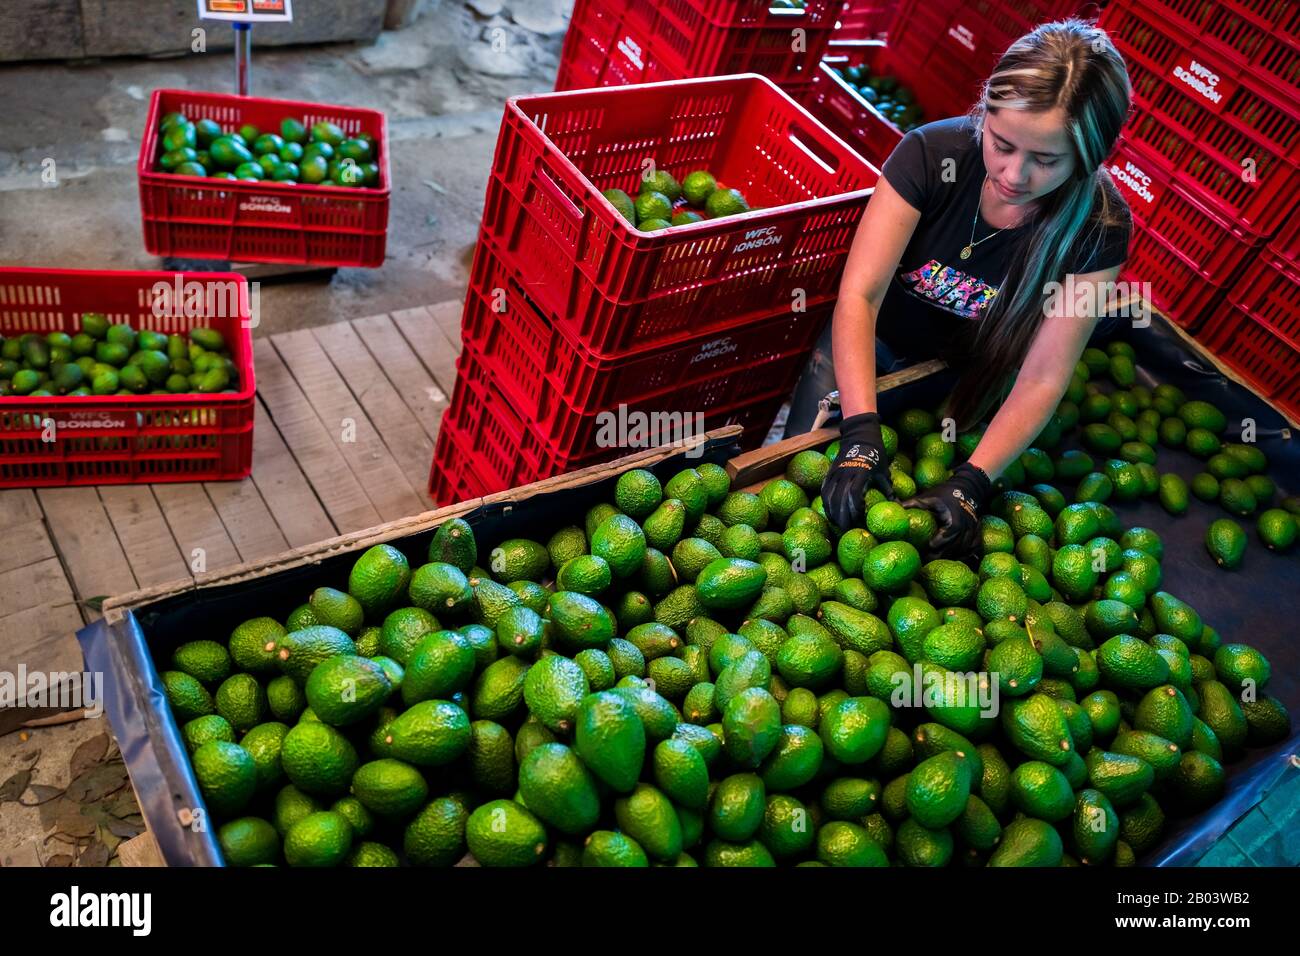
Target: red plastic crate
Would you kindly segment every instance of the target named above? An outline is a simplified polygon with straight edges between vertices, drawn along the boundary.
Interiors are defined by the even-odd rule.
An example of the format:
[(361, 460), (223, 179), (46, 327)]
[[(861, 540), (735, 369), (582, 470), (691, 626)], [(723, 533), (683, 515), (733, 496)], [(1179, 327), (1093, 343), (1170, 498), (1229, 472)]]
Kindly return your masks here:
[(1185, 44), (1206, 54), (1226, 58), (1234, 65), (1244, 67), (1274, 85), (1274, 89), (1300, 103), (1300, 5), (1291, 0), (1140, 0), (1111, 0), (1102, 16), (1102, 26), (1111, 31), (1127, 14), (1128, 8), (1139, 7), (1148, 14), (1148, 19), (1165, 26), (1167, 31), (1173, 31)]
[(474, 466), (473, 456), (459, 447), (455, 428), (444, 422), (438, 433), (429, 485), (430, 497), (439, 508), (464, 501), (486, 496), (499, 489), (491, 489), (484, 482), (478, 469)]
[[(382, 112), (359, 108), (179, 90), (156, 90), (152, 96), (137, 167), (146, 250), (155, 255), (251, 262), (268, 262), (335, 266), (380, 267), (385, 255), (391, 185), (386, 119)], [(263, 129), (278, 129), (282, 119), (292, 115), (309, 127), (322, 119), (337, 124), (347, 135), (370, 134), (377, 144), (380, 179), (377, 188), (336, 187), (291, 183), (208, 180), (166, 173), (157, 168), (160, 117), (176, 110), (194, 118), (209, 117), (229, 132), (248, 122)]]
[(1221, 286), (1234, 279), (1245, 263), (1266, 241), (1266, 236), (1231, 220), (1198, 187), (1169, 172), (1146, 150), (1128, 140), (1125, 133), (1107, 164), (1108, 170), (1143, 228), (1158, 234), (1166, 244), (1176, 250), (1209, 282)]
[(1267, 250), (1253, 260), (1240, 279), (1228, 293), (1229, 300), (1259, 322), (1284, 339), (1296, 352), (1297, 371), (1300, 371), (1300, 265), (1289, 262), (1273, 252)]
[(1300, 266), (1300, 196), (1297, 196), (1297, 201), (1293, 204), (1283, 220), (1283, 224), (1270, 244), (1270, 248), (1285, 261), (1295, 266)]
[(1211, 281), (1185, 256), (1155, 233), (1136, 222), (1128, 257), (1120, 277), (1125, 281), (1150, 283), (1149, 298), (1156, 308), (1181, 327), (1192, 333), (1199, 328), (1223, 298), (1225, 286)]
[(1115, 0), (1102, 19), (1127, 61), (1138, 109), (1126, 125), (1125, 136), (1142, 145), (1185, 182), (1194, 183), (1229, 215), (1255, 231), (1268, 234), (1279, 226), (1289, 200), (1300, 188), (1300, 103), (1275, 80), (1257, 77), (1251, 69), (1187, 36), (1173, 20), (1162, 20), (1150, 6)]
[[(737, 325), (801, 294), (809, 306), (836, 295), (846, 255), (879, 172), (766, 78), (749, 75), (521, 97), (508, 101), (488, 190), (483, 227), (511, 271), (535, 292), (539, 307), (561, 318), (587, 348), (602, 355), (647, 345), (690, 329), (701, 332)], [(757, 211), (646, 234), (632, 227), (600, 193), (614, 187), (635, 194), (647, 160), (681, 178), (696, 169), (709, 168), (724, 185), (740, 189)]]
[[(430, 478), (430, 494), (439, 507), (469, 497), (493, 493), (616, 458), (637, 449), (588, 447), (567, 451), (559, 449), (514, 408), (511, 398), (500, 390), (489, 371), (478, 363), (471, 347), (463, 352), (458, 364), (458, 377), (452, 400), (443, 417)], [(788, 394), (788, 389), (705, 413), (705, 430), (735, 423), (745, 428), (740, 440), (743, 450), (759, 446)], [(666, 436), (659, 443), (672, 440), (674, 436)]]
[[(958, 98), (961, 90), (946, 83), (936, 84), (937, 75), (898, 55), (891, 45), (875, 41), (838, 44), (823, 58), (818, 77), (814, 82), (811, 103), (815, 115), (853, 144), (866, 159), (879, 168), (905, 135), (895, 124), (883, 116), (835, 71), (863, 64), (873, 73), (883, 73), (897, 77), (901, 83), (911, 88), (924, 112), (924, 122), (959, 114), (970, 104)], [(968, 82), (973, 85), (976, 81), (972, 74)]]
[(936, 3), (922, 0), (904, 0), (897, 7), (888, 27), (887, 39), (904, 60), (918, 68), (936, 49), (946, 51), (953, 41), (947, 37), (948, 25), (958, 5), (950, 0)]
[(556, 318), (539, 308), (534, 298), (535, 287), (524, 285), (506, 269), (486, 243), (479, 246), (462, 322), (463, 338), (500, 388), (510, 394), (512, 405), (562, 449), (583, 447), (589, 437), (576, 431), (576, 419), (623, 404), (649, 405), (669, 399), (677, 409), (705, 410), (739, 402), (776, 389), (792, 387), (832, 310), (833, 302), (799, 314), (788, 308), (774, 310), (761, 319), (716, 333), (690, 333), (614, 357), (595, 356), (570, 337)]
[(1042, 24), (1074, 16), (1096, 19), (1098, 7), (1097, 3), (1083, 3), (1078, 0), (967, 0), (955, 5), (945, 32), (946, 41), (951, 45), (948, 52), (974, 59), (974, 65), (987, 75), (1012, 43)]
[(764, 74), (780, 85), (809, 81), (835, 26), (832, 8), (839, 0), (807, 0), (803, 9), (773, 9), (768, 0), (577, 0), (561, 56), (556, 91), (750, 72)]
[[(252, 457), (255, 383), (247, 284), (244, 277), (231, 273), (127, 272), (0, 268), (0, 333), (9, 338), (26, 332), (79, 331), (82, 313), (101, 312), (111, 320), (168, 334), (183, 333), (202, 325), (222, 332), (238, 371), (237, 393), (116, 396), (0, 397), (0, 488), (240, 479), (249, 475)], [(177, 281), (202, 284), (216, 310), (213, 314), (187, 315), (154, 306), (176, 301), (160, 296), (159, 283), (172, 290)], [(54, 422), (53, 441), (42, 440), (49, 421)]]
[(1293, 418), (1300, 418), (1300, 355), (1293, 346), (1269, 327), (1232, 302), (1225, 301), (1223, 308), (1197, 336), (1208, 349), (1237, 372), (1262, 395), (1272, 400)]
[(845, 41), (883, 40), (887, 35), (892, 21), (899, 5), (898, 0), (845, 0), (831, 39), (832, 44)]

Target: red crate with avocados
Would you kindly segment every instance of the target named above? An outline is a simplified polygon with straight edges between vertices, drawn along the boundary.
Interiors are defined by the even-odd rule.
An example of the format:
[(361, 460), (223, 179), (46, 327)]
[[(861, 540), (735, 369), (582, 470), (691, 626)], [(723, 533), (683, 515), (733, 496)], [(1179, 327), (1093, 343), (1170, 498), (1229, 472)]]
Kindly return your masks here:
[(857, 75), (890, 77), (901, 87), (908, 89), (922, 112), (918, 124), (962, 114), (974, 103), (979, 93), (980, 78), (956, 68), (910, 60), (891, 44), (878, 41), (836, 44), (823, 59), (808, 102), (813, 113), (834, 131), (843, 136), (873, 165), (879, 167), (903, 138), (904, 130), (880, 111), (854, 81)]
[[(180, 90), (155, 90), (151, 99), (137, 167), (146, 250), (158, 256), (328, 266), (380, 267), (385, 258), (391, 186), (386, 118), (380, 111), (349, 107)], [(193, 119), (210, 118), (228, 133), (248, 123), (264, 130), (279, 130), (282, 119), (293, 117), (309, 128), (320, 120), (336, 124), (349, 138), (364, 134), (374, 139), (379, 176), (375, 187), (331, 186), (268, 181), (227, 181), (179, 175), (158, 168), (160, 119), (175, 111)]]
[[(682, 334), (740, 326), (800, 298), (810, 307), (834, 297), (856, 228), (879, 172), (765, 77), (753, 74), (520, 97), (508, 101), (487, 192), (483, 228), (512, 273), (535, 290), (537, 305), (563, 322), (573, 338), (595, 353), (614, 354)], [(741, 191), (754, 210), (647, 233), (632, 226), (601, 193), (615, 187), (635, 195), (648, 162), (681, 180), (694, 170), (709, 169), (721, 184)]]
[(247, 279), (234, 273), (119, 272), (0, 268), (0, 335), (8, 339), (25, 333), (78, 332), (83, 314), (99, 312), (115, 323), (128, 322), (135, 328), (181, 335), (203, 325), (221, 333), (238, 372), (233, 393), (202, 394), (0, 397), (0, 488), (241, 479), (251, 471), (256, 380), (254, 369)]

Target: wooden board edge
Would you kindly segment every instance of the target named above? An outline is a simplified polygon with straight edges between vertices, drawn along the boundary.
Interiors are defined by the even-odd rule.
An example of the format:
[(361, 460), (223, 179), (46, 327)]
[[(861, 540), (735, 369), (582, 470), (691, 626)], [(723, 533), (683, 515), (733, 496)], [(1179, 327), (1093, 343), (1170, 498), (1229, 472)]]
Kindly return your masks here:
[[(839, 437), (838, 427), (820, 429), (791, 437), (737, 456), (726, 465), (734, 487), (738, 490), (747, 490), (750, 486), (782, 473), (791, 458), (802, 451), (824, 445)], [(927, 360), (880, 378), (877, 383), (877, 394), (889, 391), (938, 373), (947, 367), (941, 360)]]
[(108, 599), (103, 604), (102, 613), (110, 623), (120, 621), (129, 609), (202, 588), (234, 584), (303, 565), (317, 563), (336, 554), (355, 551), (434, 528), (452, 518), (470, 513), (485, 505), (521, 503), (537, 495), (589, 484), (627, 469), (651, 464), (712, 440), (733, 440), (744, 432), (740, 425), (728, 425), (679, 442), (638, 451), (628, 456), (477, 499), (473, 499), (332, 538), (251, 562), (135, 591)]

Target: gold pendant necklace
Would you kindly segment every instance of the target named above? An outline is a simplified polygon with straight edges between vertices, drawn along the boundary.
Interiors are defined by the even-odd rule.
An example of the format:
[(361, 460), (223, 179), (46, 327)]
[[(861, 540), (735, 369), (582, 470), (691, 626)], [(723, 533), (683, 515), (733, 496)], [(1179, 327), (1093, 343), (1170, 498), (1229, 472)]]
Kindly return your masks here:
[[(990, 239), (1011, 227), (1005, 227), (997, 230), (989, 236), (983, 238), (977, 241), (975, 239), (975, 231), (979, 216), (979, 212), (980, 200), (977, 200), (977, 206), (975, 215), (973, 219), (970, 240), (967, 245), (962, 248), (960, 252), (960, 260), (968, 260), (972, 254), (974, 247)], [(981, 201), (983, 189), (988, 181), (987, 173), (984, 182), (981, 187)]]

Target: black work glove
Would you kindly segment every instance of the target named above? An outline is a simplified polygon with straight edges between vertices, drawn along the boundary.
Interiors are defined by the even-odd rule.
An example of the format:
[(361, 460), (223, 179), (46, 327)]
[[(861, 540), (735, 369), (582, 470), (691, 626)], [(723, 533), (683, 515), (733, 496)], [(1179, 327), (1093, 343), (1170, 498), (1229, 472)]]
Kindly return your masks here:
[(929, 543), (929, 557), (962, 558), (974, 552), (980, 543), (980, 510), (985, 504), (992, 490), (992, 483), (985, 471), (965, 461), (957, 467), (949, 479), (903, 502), (904, 507), (926, 508), (936, 515), (938, 530)]
[(822, 502), (827, 518), (843, 532), (861, 526), (864, 510), (864, 497), (869, 487), (877, 487), (891, 500), (895, 496), (888, 469), (878, 413), (867, 412), (844, 419), (840, 426), (841, 440), (839, 452), (822, 486)]

